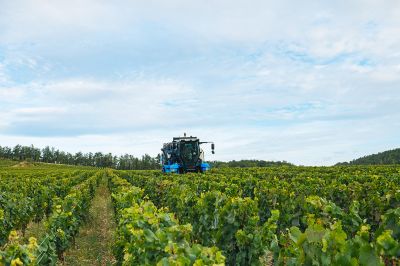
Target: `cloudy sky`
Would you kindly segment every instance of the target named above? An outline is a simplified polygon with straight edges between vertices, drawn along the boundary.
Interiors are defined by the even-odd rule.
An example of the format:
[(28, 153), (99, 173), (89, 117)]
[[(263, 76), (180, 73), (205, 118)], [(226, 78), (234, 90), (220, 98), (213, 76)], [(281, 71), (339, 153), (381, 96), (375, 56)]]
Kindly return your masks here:
[(400, 2), (396, 0), (328, 1), (205, 0), (201, 1), (174, 0), (118, 1), (98, 0), (36, 1), (0, 0), (0, 145), (32, 144), (39, 147), (50, 145), (70, 152), (85, 151), (157, 155), (163, 143), (185, 132), (216, 143), (216, 155), (207, 154), (207, 160), (253, 159), (282, 160), (305, 165), (328, 165), (400, 146)]

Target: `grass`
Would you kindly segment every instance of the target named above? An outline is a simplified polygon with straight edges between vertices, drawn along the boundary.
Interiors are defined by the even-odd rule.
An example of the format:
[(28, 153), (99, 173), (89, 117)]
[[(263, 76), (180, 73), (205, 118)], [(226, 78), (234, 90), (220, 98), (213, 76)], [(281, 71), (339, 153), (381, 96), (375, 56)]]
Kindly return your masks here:
[(10, 160), (8, 159), (0, 158), (0, 168), (6, 168), (14, 165), (18, 163), (17, 161)]
[(58, 169), (86, 169), (84, 170), (91, 169), (97, 169), (95, 168), (96, 167), (75, 165), (59, 164), (54, 163), (36, 162), (28, 160), (21, 161), (13, 160), (2, 158), (0, 156), (0, 169), (3, 170), (14, 170), (33, 169), (37, 170)]
[(114, 212), (112, 207), (111, 196), (104, 180), (97, 190), (90, 209), (87, 223), (81, 227), (80, 231), (75, 241), (75, 245), (68, 250), (65, 255), (65, 261), (58, 265), (113, 265), (115, 261), (112, 255), (112, 243), (113, 243), (115, 227)]
[(33, 222), (29, 223), (27, 227), (25, 232), (25, 236), (23, 238), (23, 243), (27, 243), (29, 239), (29, 237), (35, 237), (38, 241), (44, 237), (46, 233), (46, 226), (45, 224), (47, 219), (41, 219), (43, 220), (37, 223)]

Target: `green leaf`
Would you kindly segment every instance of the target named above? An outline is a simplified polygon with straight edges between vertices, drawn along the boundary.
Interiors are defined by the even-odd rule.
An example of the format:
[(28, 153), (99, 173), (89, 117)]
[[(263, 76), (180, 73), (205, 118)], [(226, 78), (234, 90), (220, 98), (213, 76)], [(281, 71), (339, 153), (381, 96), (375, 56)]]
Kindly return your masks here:
[(383, 265), (378, 255), (377, 255), (375, 250), (369, 245), (365, 245), (360, 248), (360, 252), (359, 259), (361, 265), (370, 266), (378, 266)]

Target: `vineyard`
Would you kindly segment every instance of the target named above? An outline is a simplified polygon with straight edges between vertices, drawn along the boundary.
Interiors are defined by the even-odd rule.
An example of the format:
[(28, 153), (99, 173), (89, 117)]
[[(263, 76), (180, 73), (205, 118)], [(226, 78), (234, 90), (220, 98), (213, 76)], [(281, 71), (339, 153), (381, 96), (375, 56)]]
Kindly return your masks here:
[[(115, 224), (111, 246), (116, 265), (400, 265), (400, 166), (362, 166), (306, 167), (285, 166), (264, 168), (224, 168), (213, 170), (205, 174), (167, 175), (157, 171), (132, 171), (71, 167), (49, 167), (14, 168), (4, 166), (0, 171), (0, 265), (62, 265), (69, 255), (68, 251), (78, 245), (80, 230), (88, 221), (88, 212), (100, 185), (111, 193), (110, 200)], [(40, 234), (31, 230), (34, 225), (43, 227)], [(93, 262), (80, 265), (102, 265)]]

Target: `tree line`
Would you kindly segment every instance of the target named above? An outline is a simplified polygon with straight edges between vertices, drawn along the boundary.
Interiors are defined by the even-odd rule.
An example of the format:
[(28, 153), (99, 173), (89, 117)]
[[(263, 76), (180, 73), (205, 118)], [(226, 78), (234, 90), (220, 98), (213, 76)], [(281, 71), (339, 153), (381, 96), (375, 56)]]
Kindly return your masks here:
[(338, 163), (337, 165), (385, 165), (396, 164), (400, 164), (400, 148), (390, 150), (366, 156), (347, 162)]
[(33, 145), (29, 146), (16, 145), (15, 147), (0, 146), (0, 158), (22, 161), (41, 162), (47, 163), (62, 164), (98, 167), (107, 167), (122, 170), (141, 170), (160, 169), (159, 156), (153, 157), (147, 154), (144, 155), (139, 158), (129, 154), (118, 156), (108, 153), (97, 152), (81, 153), (83, 152), (72, 153), (61, 151), (52, 147), (47, 146), (42, 149), (34, 147)]

